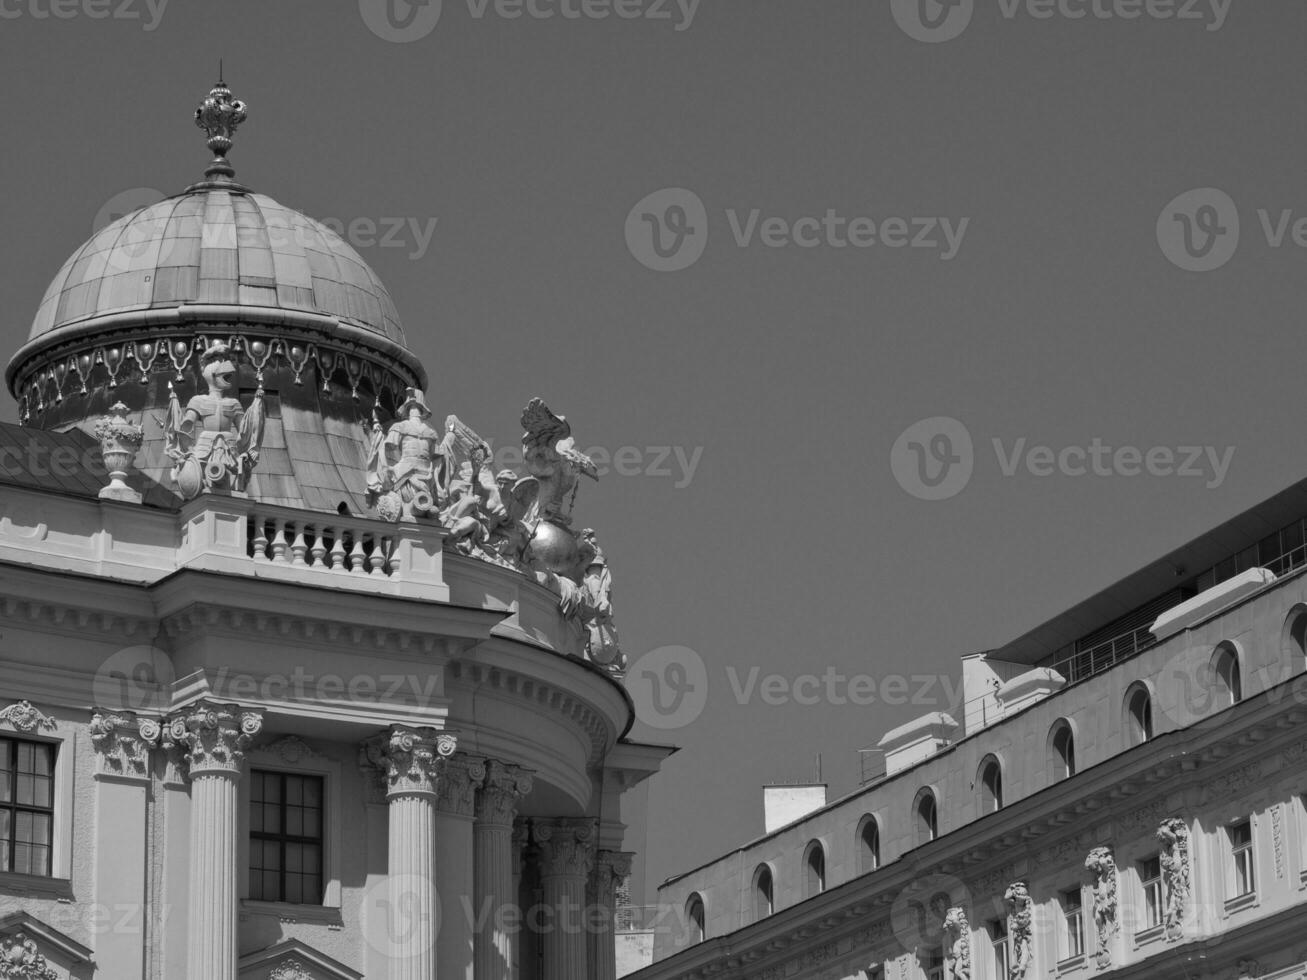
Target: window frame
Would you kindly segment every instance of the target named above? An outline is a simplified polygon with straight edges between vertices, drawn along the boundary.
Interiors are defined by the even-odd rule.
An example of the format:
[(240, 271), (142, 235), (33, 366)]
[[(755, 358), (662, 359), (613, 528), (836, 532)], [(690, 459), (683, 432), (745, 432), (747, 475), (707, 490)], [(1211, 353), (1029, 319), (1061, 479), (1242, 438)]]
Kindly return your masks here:
[[(696, 891), (691, 893), (685, 905), (687, 928), (687, 932), (689, 939), (688, 945), (696, 945), (705, 941), (707, 937), (706, 926), (706, 904), (701, 893)], [(694, 913), (697, 908), (699, 914), (697, 918)]]
[(1059, 916), (1061, 927), (1060, 943), (1063, 955), (1059, 958), (1059, 962), (1082, 959), (1086, 950), (1086, 936), (1084, 898), (1082, 889), (1078, 884), (1075, 888), (1058, 891)]
[[(914, 799), (912, 814), (918, 847), (939, 839), (939, 808), (938, 797), (933, 788), (928, 786), (920, 789)], [(926, 808), (929, 804), (929, 816), (927, 816)]]
[[(752, 880), (751, 891), (751, 909), (753, 922), (759, 922), (768, 917), (775, 914), (775, 872), (769, 862), (762, 862), (755, 869)], [(761, 886), (765, 876), (766, 883), (765, 896), (765, 911), (760, 911), (764, 892)]]
[[(1226, 890), (1226, 908), (1242, 905), (1255, 900), (1257, 895), (1256, 836), (1252, 815), (1226, 823), (1222, 829), (1225, 840), (1229, 878)], [(1245, 843), (1236, 844), (1234, 833), (1238, 828), (1247, 828), (1247, 839)]]
[[(810, 898), (820, 894), (827, 889), (827, 867), (825, 847), (819, 839), (814, 839), (805, 847), (803, 864), (804, 882), (804, 898)], [(819, 856), (820, 868), (813, 866), (813, 856)], [(814, 890), (814, 875), (816, 879), (816, 886)]]
[[(1147, 743), (1155, 737), (1155, 727), (1153, 717), (1153, 694), (1149, 687), (1142, 682), (1136, 682), (1127, 689), (1124, 702), (1123, 728), (1127, 736), (1127, 747), (1136, 747)], [(1143, 711), (1138, 711), (1137, 706), (1142, 699)]]
[(1009, 973), (1010, 953), (1009, 935), (1006, 920), (1002, 918), (989, 920), (986, 927), (991, 953), (990, 963), (994, 980), (1008, 980)]
[(1245, 696), (1243, 688), (1241, 659), (1239, 650), (1232, 642), (1224, 641), (1215, 648), (1210, 659), (1211, 682), (1213, 686), (1212, 706), (1215, 711), (1225, 710), (1242, 702)]
[[(1165, 920), (1165, 888), (1161, 870), (1160, 854), (1156, 852), (1136, 860), (1135, 869), (1139, 880), (1144, 914), (1144, 924), (1140, 932), (1163, 928)], [(1145, 873), (1153, 870), (1154, 864), (1156, 868), (1155, 876)]]
[[(0, 752), (6, 742), (10, 745), (5, 762), (5, 781), (8, 785), (9, 797), (7, 801), (0, 801), (0, 811), (10, 814), (8, 826), (10, 835), (0, 854), (0, 873), (39, 878), (54, 878), (58, 796), (57, 773), (60, 752), (58, 744), (47, 740), (30, 738), (3, 732), (0, 736)], [(19, 756), (23, 746), (28, 746), (36, 750), (46, 749), (50, 752), (48, 774), (40, 777), (48, 780), (48, 805), (24, 804), (17, 802), (18, 779), (21, 774)], [(48, 819), (47, 843), (43, 846), (28, 840), (26, 847), (45, 847), (46, 853), (43, 870), (15, 870), (16, 853), (19, 846), (18, 818), (21, 813)], [(35, 772), (26, 775), (38, 776)]]
[[(253, 911), (281, 915), (288, 909), (296, 909), (304, 921), (339, 922), (342, 899), (342, 878), (343, 856), (341, 806), (342, 772), (340, 763), (304, 745), (293, 763), (274, 744), (247, 751), (246, 777), (239, 780), (240, 842), (238, 852), (238, 888), (242, 907)], [(276, 902), (250, 898), (250, 814), (251, 782), (247, 775), (256, 770), (323, 777), (323, 901), (315, 904)], [(360, 785), (354, 791), (361, 796), (364, 788)], [(356, 778), (363, 779), (361, 772)]]
[[(997, 812), (1004, 807), (1003, 778), (1003, 768), (1000, 760), (995, 754), (989, 754), (981, 761), (976, 782), (978, 795), (980, 815)], [(993, 786), (990, 778), (993, 774)]]
[(76, 737), (64, 734), (58, 726), (62, 723), (56, 718), (54, 729), (48, 732), (28, 732), (17, 727), (0, 729), (0, 737), (52, 746), (54, 753), (54, 814), (52, 826), (51, 875), (34, 875), (10, 871), (0, 872), (0, 888), (20, 888), (40, 897), (73, 898), (71, 891), (74, 811), (74, 775), (76, 763)]
[[(1076, 755), (1076, 738), (1074, 729), (1068, 718), (1060, 718), (1050, 727), (1048, 739), (1048, 754), (1051, 782), (1058, 783), (1074, 777), (1078, 771)], [(1060, 744), (1064, 739), (1066, 744)]]
[[(859, 823), (858, 832), (859, 863), (860, 873), (865, 874), (879, 869), (882, 864), (880, 823), (874, 814), (865, 814)], [(869, 828), (874, 836), (874, 843), (868, 843), (868, 832)]]

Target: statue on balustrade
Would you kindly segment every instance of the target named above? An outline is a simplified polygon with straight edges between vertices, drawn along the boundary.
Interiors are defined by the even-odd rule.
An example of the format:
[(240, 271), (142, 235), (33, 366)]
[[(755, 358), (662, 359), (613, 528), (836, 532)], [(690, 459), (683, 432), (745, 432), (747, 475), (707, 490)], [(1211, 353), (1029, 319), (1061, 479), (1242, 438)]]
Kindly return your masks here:
[(200, 357), (201, 372), (209, 392), (192, 396), (183, 410), (171, 385), (168, 414), (164, 423), (165, 452), (174, 463), (171, 476), (182, 496), (189, 500), (202, 492), (223, 491), (243, 492), (258, 460), (264, 432), (264, 400), (261, 382), (247, 413), (238, 398), (229, 395), (236, 375), (235, 359), (228, 345), (220, 341), (210, 346)]
[(590, 660), (606, 668), (619, 672), (625, 671), (626, 661), (620, 647), (612, 613), (612, 578), (602, 549), (599, 545), (594, 530), (587, 528), (580, 533), (581, 573), (581, 596), (578, 615), (587, 632), (587, 655)]
[(383, 435), (379, 421), (374, 420), (366, 465), (368, 473), (367, 498), (383, 520), (406, 521), (437, 515), (448, 503), (451, 474), (448, 458), (454, 433), (447, 431), (443, 436), (427, 423), (432, 414), (421, 391), (410, 387), (397, 411), (399, 417)]

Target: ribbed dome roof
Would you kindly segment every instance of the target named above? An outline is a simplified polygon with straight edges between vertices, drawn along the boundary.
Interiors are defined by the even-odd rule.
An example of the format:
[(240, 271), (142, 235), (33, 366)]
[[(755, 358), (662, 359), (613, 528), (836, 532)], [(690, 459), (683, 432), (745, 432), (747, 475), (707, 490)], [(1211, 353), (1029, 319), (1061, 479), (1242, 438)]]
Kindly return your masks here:
[(237, 184), (217, 185), (211, 182), (138, 210), (110, 223), (74, 252), (51, 282), (32, 324), (29, 342), (52, 333), (80, 333), (77, 324), (94, 331), (94, 322), (104, 316), (198, 304), (258, 308), (265, 314), (281, 310), (323, 315), (377, 334), (404, 348), (405, 339), (394, 304), (378, 277), (351, 246), (325, 225)]

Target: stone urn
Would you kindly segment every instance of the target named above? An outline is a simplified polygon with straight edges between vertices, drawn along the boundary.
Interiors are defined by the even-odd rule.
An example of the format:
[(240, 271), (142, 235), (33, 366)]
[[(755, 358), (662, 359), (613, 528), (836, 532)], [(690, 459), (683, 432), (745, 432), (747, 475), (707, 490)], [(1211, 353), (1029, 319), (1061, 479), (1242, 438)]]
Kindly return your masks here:
[(140, 504), (143, 496), (125, 482), (132, 468), (143, 439), (143, 431), (140, 426), (129, 421), (126, 414), (127, 406), (120, 401), (110, 408), (110, 414), (97, 421), (94, 432), (101, 442), (102, 458), (110, 477), (110, 483), (99, 491), (99, 498)]

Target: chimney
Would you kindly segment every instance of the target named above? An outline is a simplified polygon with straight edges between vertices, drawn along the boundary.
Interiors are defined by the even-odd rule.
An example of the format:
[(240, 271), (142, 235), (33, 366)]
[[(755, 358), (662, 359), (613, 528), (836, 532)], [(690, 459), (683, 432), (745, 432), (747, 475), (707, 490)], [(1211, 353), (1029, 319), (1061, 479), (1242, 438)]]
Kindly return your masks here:
[(827, 785), (823, 783), (810, 784), (770, 785), (764, 787), (764, 810), (765, 832), (769, 834), (775, 830), (794, 822), (825, 806), (827, 801)]

